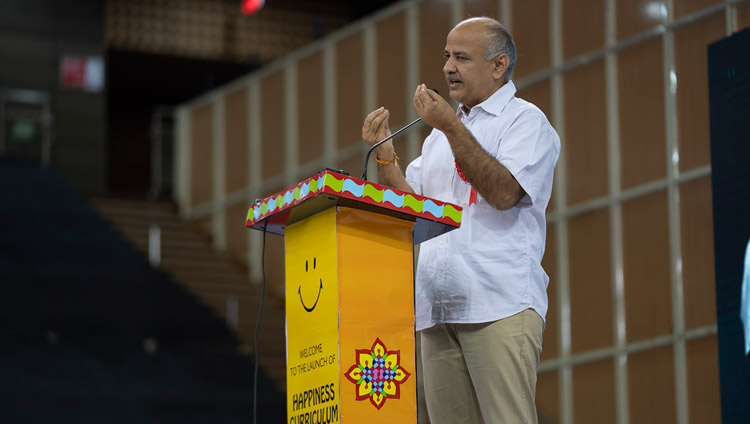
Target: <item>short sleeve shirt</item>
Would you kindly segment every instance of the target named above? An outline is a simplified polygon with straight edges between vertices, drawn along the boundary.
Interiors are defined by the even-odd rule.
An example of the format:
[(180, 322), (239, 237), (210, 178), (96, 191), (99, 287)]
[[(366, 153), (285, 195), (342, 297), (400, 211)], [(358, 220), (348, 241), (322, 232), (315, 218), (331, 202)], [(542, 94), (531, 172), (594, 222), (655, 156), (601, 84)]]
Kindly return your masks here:
[(421, 155), (408, 166), (406, 173), (407, 182), (419, 194), (460, 205), (464, 208), (461, 227), (423, 243), (420, 248), (415, 291), (417, 331), (444, 323), (477, 323), (495, 321), (532, 307), (544, 319), (548, 305), (546, 291), (549, 279), (541, 265), (546, 235), (545, 211), (550, 199), (554, 168), (560, 153), (560, 139), (545, 116), (536, 106), (515, 96), (515, 86), (510, 80), (483, 102), (475, 106), (467, 114), (461, 106), (456, 114), (481, 146), (507, 168), (527, 194), (513, 207), (504, 211), (497, 210), (478, 194), (476, 203), (469, 205), (471, 186), (460, 178), (455, 167), (454, 157), (446, 136), (434, 129), (424, 142)]

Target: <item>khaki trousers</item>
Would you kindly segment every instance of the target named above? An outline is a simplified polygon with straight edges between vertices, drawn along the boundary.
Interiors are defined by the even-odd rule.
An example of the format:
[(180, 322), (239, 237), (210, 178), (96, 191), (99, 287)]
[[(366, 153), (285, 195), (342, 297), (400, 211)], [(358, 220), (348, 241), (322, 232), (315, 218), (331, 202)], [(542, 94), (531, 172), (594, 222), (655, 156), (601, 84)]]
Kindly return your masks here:
[(543, 320), (534, 310), (528, 309), (513, 316), (493, 322), (476, 324), (442, 324), (421, 331), (421, 350), (424, 372), (425, 396), (431, 424), (456, 424), (463, 423), (506, 424), (538, 423), (534, 399), (539, 360), (542, 342)]

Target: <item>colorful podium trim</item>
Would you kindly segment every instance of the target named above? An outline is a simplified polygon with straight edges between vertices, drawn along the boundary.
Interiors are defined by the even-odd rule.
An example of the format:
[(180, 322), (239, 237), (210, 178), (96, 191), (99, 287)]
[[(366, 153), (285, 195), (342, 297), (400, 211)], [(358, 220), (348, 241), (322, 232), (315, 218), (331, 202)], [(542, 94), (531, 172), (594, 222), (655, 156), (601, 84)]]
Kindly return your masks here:
[(355, 200), (435, 221), (441, 222), (456, 227), (460, 226), (462, 213), (461, 207), (369, 182), (329, 171), (324, 171), (319, 174), (308, 179), (294, 186), (251, 205), (247, 215), (246, 226), (251, 226), (269, 217), (279, 214), (308, 199), (324, 193)]

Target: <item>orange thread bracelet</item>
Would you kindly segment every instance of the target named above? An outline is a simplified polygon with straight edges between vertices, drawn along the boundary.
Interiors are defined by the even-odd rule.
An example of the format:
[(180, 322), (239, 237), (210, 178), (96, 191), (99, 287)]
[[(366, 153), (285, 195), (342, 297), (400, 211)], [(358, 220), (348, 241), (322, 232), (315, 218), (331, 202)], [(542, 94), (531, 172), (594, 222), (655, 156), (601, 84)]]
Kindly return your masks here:
[(398, 166), (398, 162), (397, 162), (399, 158), (398, 157), (394, 151), (394, 156), (393, 160), (389, 161), (380, 160), (376, 152), (375, 159), (376, 161), (381, 164), (385, 164), (385, 165), (393, 163), (395, 165), (393, 166)]

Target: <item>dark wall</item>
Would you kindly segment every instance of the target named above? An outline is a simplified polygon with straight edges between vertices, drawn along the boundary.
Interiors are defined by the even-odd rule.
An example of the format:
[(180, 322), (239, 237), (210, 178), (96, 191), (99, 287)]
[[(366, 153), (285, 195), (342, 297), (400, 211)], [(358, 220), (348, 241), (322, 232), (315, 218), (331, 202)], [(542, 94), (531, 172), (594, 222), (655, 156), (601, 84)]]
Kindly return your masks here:
[(112, 49), (107, 50), (108, 82), (108, 136), (109, 140), (108, 185), (110, 194), (122, 197), (143, 197), (148, 193), (151, 183), (151, 128), (152, 112), (159, 106), (176, 106), (258, 68), (258, 63), (234, 63), (165, 56)]
[(59, 59), (65, 55), (98, 55), (104, 57), (104, 0), (79, 0), (73, 1), (51, 0), (1, 0), (0, 5), (0, 88), (23, 89), (42, 91), (48, 93), (54, 122), (51, 167), (82, 193), (95, 194), (104, 192), (106, 188), (107, 145), (106, 140), (106, 89), (96, 93), (61, 88), (59, 82)]

